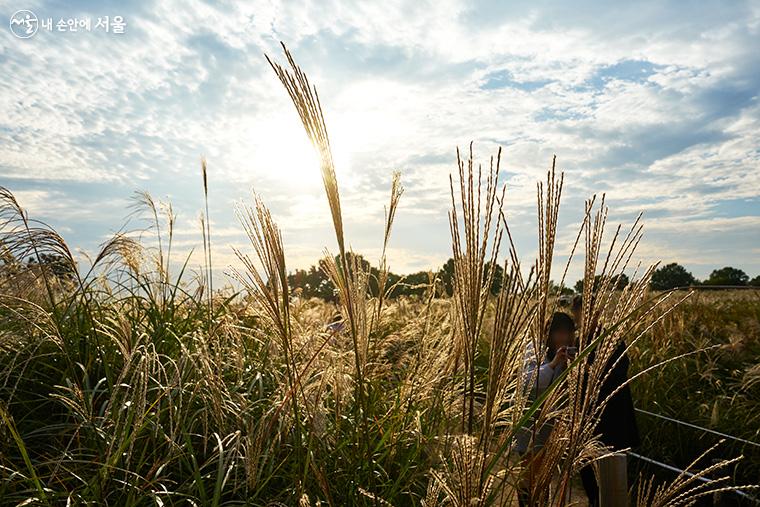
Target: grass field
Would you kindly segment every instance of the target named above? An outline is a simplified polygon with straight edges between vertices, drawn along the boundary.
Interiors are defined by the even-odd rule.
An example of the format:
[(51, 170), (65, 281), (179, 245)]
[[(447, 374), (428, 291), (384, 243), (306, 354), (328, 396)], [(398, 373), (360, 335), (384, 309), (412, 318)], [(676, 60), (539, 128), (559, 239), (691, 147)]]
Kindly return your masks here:
[[(698, 354), (667, 364), (643, 377), (633, 385), (638, 407), (747, 440), (760, 443), (760, 291), (723, 291), (696, 293), (646, 335), (632, 355), (633, 367), (640, 368), (649, 363), (697, 350), (705, 350)], [(643, 415), (638, 419), (647, 436), (641, 453), (681, 466), (696, 458), (701, 449), (719, 442), (719, 437)], [(760, 475), (760, 448), (727, 440), (713, 453), (713, 458), (744, 455), (745, 459), (733, 469), (737, 482), (755, 481)]]
[[(641, 224), (605, 235), (606, 209), (603, 200), (588, 200), (576, 252), (594, 291), (585, 293), (579, 359), (541, 398), (531, 399), (523, 386), (526, 347), (542, 350), (548, 322), (556, 306), (552, 266), (563, 177), (552, 169), (538, 188), (538, 258), (521, 260), (511, 243), (498, 180), (498, 154), (481, 172), (471, 153), (461, 155), (452, 181), (450, 222), (455, 273), (452, 298), (435, 299), (433, 285), (424, 297), (388, 299), (386, 254), (378, 261), (378, 296), (369, 295), (370, 275), (346, 247), (338, 187), (321, 107), (302, 73), (291, 60), (290, 69), (274, 65), (320, 155), (322, 175), (336, 233), (337, 255), (327, 255), (320, 264), (339, 292), (337, 305), (296, 297), (287, 284), (286, 246), (262, 196), (237, 211), (251, 247), (236, 252), (240, 262), (231, 279), (241, 291), (212, 290), (212, 230), (204, 220), (205, 264), (196, 274), (172, 254), (173, 213), (143, 194), (138, 205), (153, 224), (153, 240), (118, 234), (85, 266), (76, 260), (61, 236), (29, 218), (11, 192), (3, 190), (1, 207), (2, 285), (0, 304), (0, 497), (6, 505), (389, 505), (512, 505), (527, 471), (510, 453), (517, 429), (552, 419), (555, 425), (538, 466), (531, 470), (528, 494), (537, 505), (567, 505), (579, 469), (605, 453), (592, 431), (605, 402), (596, 398), (605, 373), (601, 367), (625, 339), (638, 372), (681, 354), (718, 343), (721, 348), (695, 354), (652, 370), (634, 384), (638, 405), (749, 438), (757, 438), (758, 301), (697, 296), (678, 306), (679, 293), (652, 294), (648, 289), (652, 268), (637, 269), (630, 262), (641, 235)], [(685, 505), (729, 484), (721, 479), (705, 488), (692, 481), (651, 482), (644, 476), (631, 491), (637, 505)], [(687, 450), (670, 437), (666, 448), (658, 429), (648, 428), (646, 446), (662, 458), (687, 459)], [(399, 177), (393, 177), (382, 244), (385, 253), (402, 190)], [(502, 241), (508, 248), (504, 281), (496, 297), (489, 291)], [(723, 461), (704, 472), (712, 478), (733, 473), (734, 462)], [(633, 281), (623, 290), (616, 290), (616, 275), (628, 271)], [(327, 327), (337, 312), (343, 317), (343, 327)], [(592, 349), (597, 353), (593, 364), (583, 360)]]

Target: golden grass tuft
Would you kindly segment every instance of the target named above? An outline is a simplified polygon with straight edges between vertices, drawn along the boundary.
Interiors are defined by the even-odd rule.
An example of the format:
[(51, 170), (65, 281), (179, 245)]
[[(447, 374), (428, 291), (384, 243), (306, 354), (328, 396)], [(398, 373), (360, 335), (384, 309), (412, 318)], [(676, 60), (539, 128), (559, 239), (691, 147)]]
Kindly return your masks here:
[[(285, 48), (288, 69), (266, 58), (291, 98), (309, 138), (320, 155), (320, 168), (338, 244), (338, 256), (326, 252), (320, 264), (338, 291), (336, 304), (301, 298), (289, 284), (282, 232), (260, 195), (235, 210), (251, 247), (233, 250), (241, 266), (230, 273), (243, 289), (239, 295), (215, 298), (212, 285), (209, 187), (206, 160), (200, 160), (205, 209), (201, 217), (205, 272), (188, 284), (172, 253), (175, 217), (171, 207), (139, 192), (134, 210), (147, 217), (152, 238), (120, 232), (102, 248), (86, 272), (81, 272), (63, 238), (48, 227), (30, 219), (10, 191), (0, 188), (0, 394), (0, 494), (15, 504), (172, 504), (219, 505), (226, 503), (305, 505), (512, 505), (522, 484), (534, 505), (570, 505), (576, 472), (609, 453), (594, 432), (608, 398), (599, 397), (610, 360), (622, 344), (633, 353), (641, 339), (655, 331), (666, 336), (681, 296), (648, 293), (653, 267), (630, 266), (643, 232), (639, 217), (624, 234), (620, 226), (606, 235), (608, 211), (604, 199), (589, 198), (559, 284), (562, 288), (571, 261), (582, 255), (584, 286), (579, 356), (542, 396), (532, 396), (533, 366), (545, 355), (547, 326), (558, 304), (552, 279), (564, 178), (554, 158), (545, 180), (537, 185), (537, 258), (527, 261), (518, 256), (504, 209), (507, 189), (499, 184), (500, 150), (483, 169), (474, 157), (472, 144), (449, 180), (451, 199), (449, 218), (454, 268), (452, 298), (436, 297), (436, 280), (431, 276), (423, 297), (390, 299), (388, 245), (403, 189), (399, 174), (393, 172), (376, 280), (367, 264), (347, 246), (334, 163), (318, 94)], [(638, 483), (638, 505), (680, 505), (729, 487), (725, 477), (701, 485), (699, 477), (712, 477), (736, 461), (727, 459), (699, 471), (696, 460), (688, 473), (663, 486), (643, 477)], [(539, 457), (528, 463), (511, 454), (517, 432), (535, 430), (548, 422), (555, 426)], [(700, 343), (695, 349), (666, 359), (640, 353), (641, 370), (630, 381), (664, 363), (705, 350)], [(507, 249), (500, 289), (491, 294), (503, 243)], [(346, 330), (325, 327), (337, 311), (347, 324)], [(748, 367), (743, 390), (757, 385), (757, 371)], [(616, 280), (631, 272), (632, 283), (619, 291)], [(60, 256), (62, 265), (43, 262), (46, 254)]]

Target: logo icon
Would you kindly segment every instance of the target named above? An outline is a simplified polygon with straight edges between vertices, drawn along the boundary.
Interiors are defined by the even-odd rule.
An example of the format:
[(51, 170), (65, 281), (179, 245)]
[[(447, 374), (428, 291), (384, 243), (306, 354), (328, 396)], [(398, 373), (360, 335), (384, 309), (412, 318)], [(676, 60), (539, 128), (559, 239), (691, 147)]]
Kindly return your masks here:
[(24, 39), (34, 36), (38, 30), (39, 24), (37, 16), (31, 10), (18, 10), (11, 16), (9, 25), (11, 31), (16, 37)]

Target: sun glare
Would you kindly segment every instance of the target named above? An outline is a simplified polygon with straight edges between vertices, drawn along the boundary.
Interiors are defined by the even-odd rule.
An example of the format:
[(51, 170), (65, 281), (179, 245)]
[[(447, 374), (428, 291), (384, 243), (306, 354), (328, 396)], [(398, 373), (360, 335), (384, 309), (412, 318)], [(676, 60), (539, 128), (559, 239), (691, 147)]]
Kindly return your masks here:
[(257, 154), (254, 158), (259, 172), (294, 189), (306, 190), (312, 187), (316, 190), (320, 182), (318, 155), (305, 134), (296, 117), (292, 114), (287, 115), (283, 114), (275, 117), (264, 123), (265, 127), (258, 132), (259, 140)]

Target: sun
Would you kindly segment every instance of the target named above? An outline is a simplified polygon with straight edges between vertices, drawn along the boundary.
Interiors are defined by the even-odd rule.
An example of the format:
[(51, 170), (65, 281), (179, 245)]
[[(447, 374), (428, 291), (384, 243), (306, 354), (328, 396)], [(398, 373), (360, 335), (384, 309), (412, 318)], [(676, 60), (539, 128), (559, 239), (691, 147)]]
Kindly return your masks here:
[[(250, 147), (252, 154), (249, 162), (253, 164), (257, 173), (265, 175), (269, 179), (285, 185), (290, 189), (300, 191), (321, 190), (322, 182), (319, 156), (315, 147), (311, 144), (296, 114), (280, 114), (266, 119), (251, 127), (252, 132), (246, 134), (255, 140), (255, 144)], [(351, 161), (354, 149), (358, 146), (364, 146), (361, 130), (346, 123), (342, 117), (338, 117), (332, 124), (327, 120), (334, 165), (339, 181), (345, 184), (353, 180)]]
[(263, 127), (258, 138), (259, 162), (265, 166), (267, 174), (273, 179), (291, 183), (296, 186), (311, 186), (320, 181), (319, 170), (319, 158), (315, 149), (309, 140), (296, 115), (286, 114), (276, 116), (268, 121), (263, 122)]

